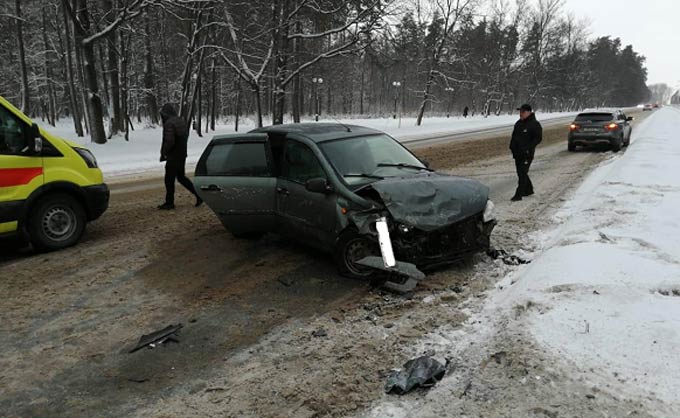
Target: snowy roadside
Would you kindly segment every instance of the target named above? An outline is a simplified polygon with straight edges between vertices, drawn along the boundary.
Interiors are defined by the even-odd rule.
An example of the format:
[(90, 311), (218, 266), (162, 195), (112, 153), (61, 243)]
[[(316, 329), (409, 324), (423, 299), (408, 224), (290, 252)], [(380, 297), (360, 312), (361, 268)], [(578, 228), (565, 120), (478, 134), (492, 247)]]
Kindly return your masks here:
[[(88, 138), (78, 138), (74, 135), (72, 123), (64, 120), (55, 127), (45, 126), (47, 130), (61, 137), (72, 140), (89, 148), (95, 154), (108, 182), (162, 172), (164, 166), (159, 161), (159, 152), (162, 133), (159, 127), (138, 129), (130, 132), (130, 140), (126, 142), (122, 136), (117, 136), (109, 140), (107, 144), (101, 145), (91, 143)], [(337, 122), (361, 125), (384, 131), (398, 139), (426, 137), (432, 135), (463, 132), (510, 125), (516, 121), (517, 115), (491, 116), (487, 118), (478, 115), (469, 118), (455, 117), (447, 118), (441, 117), (425, 118), (421, 126), (415, 126), (415, 118), (405, 118), (400, 121), (392, 118), (358, 119), (322, 119), (321, 122)], [(189, 139), (187, 165), (191, 171), (213, 135), (235, 133), (232, 125), (216, 125), (216, 131), (205, 134), (201, 139), (193, 130)], [(575, 114), (571, 113), (552, 113), (538, 114), (543, 122)], [(251, 119), (242, 119), (239, 132), (247, 132), (255, 127)]]
[[(678, 417), (680, 409), (680, 363), (675, 361), (680, 338), (680, 223), (675, 215), (680, 204), (680, 179), (677, 162), (680, 158), (680, 142), (676, 140), (680, 122), (680, 109), (664, 108), (636, 127), (631, 145), (625, 154), (607, 160), (591, 173), (566, 204), (555, 214), (555, 229), (536, 233), (530, 240), (537, 249), (530, 265), (509, 270), (480, 308), (474, 299), (467, 301), (470, 317), (463, 328), (437, 329), (407, 351), (418, 355), (430, 351), (438, 358), (453, 358), (457, 365), (465, 363), (475, 371), (455, 369), (429, 392), (411, 397), (385, 397), (361, 416), (374, 417), (396, 417), (442, 415), (442, 411), (453, 411), (468, 390), (466, 374), (481, 374), (493, 350), (498, 349), (517, 363), (512, 354), (525, 352), (522, 361), (534, 362), (527, 376), (517, 379), (502, 399), (523, 398), (543, 390), (544, 408), (524, 409), (534, 416), (556, 416), (560, 407), (592, 411), (578, 416), (611, 416), (612, 408), (622, 406), (635, 416)], [(503, 416), (517, 406), (498, 404), (498, 416)], [(493, 355), (491, 364), (506, 362)], [(492, 383), (485, 390), (493, 391)]]

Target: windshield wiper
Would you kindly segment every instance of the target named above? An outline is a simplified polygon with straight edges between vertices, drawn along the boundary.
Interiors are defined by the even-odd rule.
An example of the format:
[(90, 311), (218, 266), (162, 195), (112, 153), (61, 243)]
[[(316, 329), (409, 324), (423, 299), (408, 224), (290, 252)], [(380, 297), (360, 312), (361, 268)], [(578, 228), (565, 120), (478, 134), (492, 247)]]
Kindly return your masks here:
[(434, 171), (433, 169), (416, 165), (404, 163), (378, 163), (377, 166), (380, 167), (399, 167), (416, 169), (421, 170), (426, 170), (431, 172)]
[(360, 173), (351, 173), (347, 174), (344, 174), (343, 177), (361, 177), (375, 179), (381, 180), (385, 178), (384, 177), (375, 175)]

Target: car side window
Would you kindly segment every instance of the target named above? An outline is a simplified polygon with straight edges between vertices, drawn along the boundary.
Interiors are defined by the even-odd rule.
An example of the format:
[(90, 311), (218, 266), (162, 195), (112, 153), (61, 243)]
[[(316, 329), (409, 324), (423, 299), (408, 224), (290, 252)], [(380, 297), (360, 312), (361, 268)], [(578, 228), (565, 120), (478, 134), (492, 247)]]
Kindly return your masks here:
[(26, 150), (25, 137), (24, 132), (25, 124), (5, 108), (0, 106), (0, 155), (24, 155)]
[(293, 181), (301, 183), (305, 183), (309, 180), (315, 178), (327, 178), (326, 174), (317, 158), (309, 147), (299, 142), (289, 140), (286, 143), (282, 177), (286, 178)]
[(205, 162), (205, 175), (211, 176), (271, 177), (271, 171), (268, 162), (265, 143), (261, 142), (232, 143), (218, 144), (213, 146)]

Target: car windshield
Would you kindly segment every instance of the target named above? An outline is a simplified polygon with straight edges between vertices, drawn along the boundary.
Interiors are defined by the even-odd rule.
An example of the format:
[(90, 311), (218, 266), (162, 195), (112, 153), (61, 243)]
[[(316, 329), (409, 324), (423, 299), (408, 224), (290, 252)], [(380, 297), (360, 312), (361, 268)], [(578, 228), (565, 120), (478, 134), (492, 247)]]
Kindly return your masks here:
[(348, 184), (358, 184), (373, 181), (380, 178), (404, 175), (405, 171), (413, 173), (422, 170), (427, 170), (423, 163), (414, 156), (400, 144), (387, 135), (381, 134), (324, 142), (319, 145), (326, 157)]
[(604, 122), (609, 121), (614, 119), (613, 113), (581, 113), (576, 118), (576, 122)]

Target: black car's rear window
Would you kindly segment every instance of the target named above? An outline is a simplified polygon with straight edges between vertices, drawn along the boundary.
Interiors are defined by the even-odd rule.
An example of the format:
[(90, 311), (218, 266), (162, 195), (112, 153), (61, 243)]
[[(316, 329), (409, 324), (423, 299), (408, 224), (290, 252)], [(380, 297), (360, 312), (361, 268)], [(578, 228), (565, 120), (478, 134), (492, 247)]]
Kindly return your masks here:
[(265, 144), (261, 142), (253, 143), (238, 143), (214, 145), (211, 150), (206, 160), (205, 171), (205, 175), (210, 176), (242, 176), (265, 177), (271, 176), (271, 174), (266, 155)]
[(614, 119), (614, 115), (611, 113), (582, 113), (576, 116), (575, 122), (604, 122), (609, 121)]

